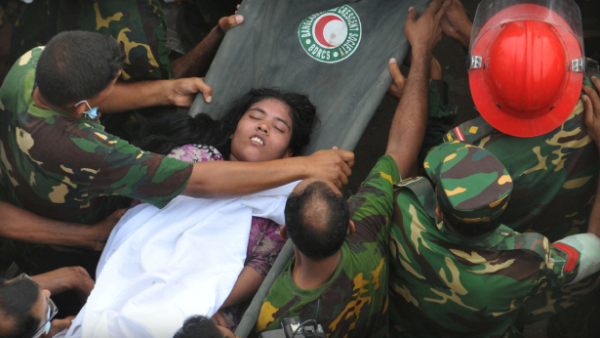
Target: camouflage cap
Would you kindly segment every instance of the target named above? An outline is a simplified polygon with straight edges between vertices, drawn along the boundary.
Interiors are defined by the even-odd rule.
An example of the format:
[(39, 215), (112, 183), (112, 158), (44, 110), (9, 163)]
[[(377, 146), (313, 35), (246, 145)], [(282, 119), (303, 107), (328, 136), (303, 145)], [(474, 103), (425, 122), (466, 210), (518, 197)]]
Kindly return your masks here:
[(484, 149), (456, 141), (444, 143), (433, 149), (426, 157), (424, 166), (430, 178), (437, 187), (439, 202), (445, 206), (460, 221), (468, 223), (487, 222), (497, 219), (504, 211), (509, 200), (513, 185), (512, 178), (504, 167), (494, 155)]

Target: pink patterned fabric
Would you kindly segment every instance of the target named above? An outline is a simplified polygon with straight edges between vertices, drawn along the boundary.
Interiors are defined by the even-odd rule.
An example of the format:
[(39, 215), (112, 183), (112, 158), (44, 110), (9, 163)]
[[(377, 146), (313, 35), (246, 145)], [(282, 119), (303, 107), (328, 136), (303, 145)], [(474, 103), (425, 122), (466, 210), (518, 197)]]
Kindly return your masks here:
[[(280, 236), (278, 224), (268, 219), (253, 217), (251, 227), (245, 265), (255, 270), (264, 278), (268, 273), (285, 243), (285, 240)], [(191, 162), (201, 162), (217, 160), (223, 160), (222, 156), (216, 148), (204, 145), (188, 144), (173, 150), (168, 156), (174, 158), (184, 161)], [(223, 309), (221, 312), (228, 323), (230, 331), (235, 331), (240, 319), (243, 314), (240, 305), (236, 305)]]
[[(251, 267), (255, 270), (264, 278), (272, 266), (280, 251), (285, 243), (279, 232), (279, 225), (270, 220), (256, 217), (253, 217), (252, 221), (247, 254), (245, 265)], [(188, 162), (201, 162), (217, 160), (223, 160), (222, 156), (218, 150), (212, 146), (189, 144), (173, 150), (168, 156), (177, 159)]]

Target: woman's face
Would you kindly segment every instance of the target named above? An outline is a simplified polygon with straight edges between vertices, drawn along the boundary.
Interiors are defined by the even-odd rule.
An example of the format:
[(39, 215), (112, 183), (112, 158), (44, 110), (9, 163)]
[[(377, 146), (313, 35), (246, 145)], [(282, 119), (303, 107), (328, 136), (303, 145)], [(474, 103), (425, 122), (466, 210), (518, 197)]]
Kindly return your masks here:
[(231, 151), (230, 160), (235, 161), (244, 161), (253, 162), (266, 161), (284, 158), (291, 156), (292, 152), (288, 148), (292, 133), (292, 121), (289, 107), (284, 103), (276, 99), (271, 98), (267, 98), (252, 105), (240, 120), (235, 131), (231, 136)]

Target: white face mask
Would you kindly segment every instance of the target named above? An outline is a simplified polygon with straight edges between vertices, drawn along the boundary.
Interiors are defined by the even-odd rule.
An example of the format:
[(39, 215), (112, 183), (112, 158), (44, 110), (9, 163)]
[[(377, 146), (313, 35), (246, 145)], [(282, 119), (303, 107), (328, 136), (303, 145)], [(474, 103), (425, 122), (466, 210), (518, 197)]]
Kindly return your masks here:
[(98, 116), (98, 107), (92, 108), (89, 104), (87, 100), (83, 100), (75, 104), (75, 108), (81, 104), (84, 103), (88, 106), (89, 110), (85, 111), (84, 112), (83, 114), (88, 116), (89, 118), (93, 120), (94, 119)]

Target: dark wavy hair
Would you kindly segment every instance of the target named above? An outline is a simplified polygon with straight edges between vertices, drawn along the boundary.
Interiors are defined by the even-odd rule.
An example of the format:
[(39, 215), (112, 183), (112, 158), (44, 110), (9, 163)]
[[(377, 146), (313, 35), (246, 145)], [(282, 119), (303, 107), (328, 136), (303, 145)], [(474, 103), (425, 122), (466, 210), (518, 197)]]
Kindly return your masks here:
[(292, 120), (292, 134), (288, 148), (293, 151), (293, 156), (299, 156), (310, 141), (310, 135), (319, 122), (316, 112), (316, 108), (305, 95), (285, 91), (277, 88), (271, 89), (254, 89), (235, 102), (224, 118), (215, 121), (208, 114), (200, 114), (193, 118), (185, 113), (178, 113), (168, 114), (143, 126), (141, 130), (141, 140), (140, 147), (145, 150), (165, 155), (169, 154), (173, 149), (188, 144), (199, 144), (210, 145), (218, 149), (225, 159), (229, 159), (231, 144), (230, 136), (234, 133), (240, 120), (252, 105), (265, 99), (276, 99), (284, 103), (289, 107)]

